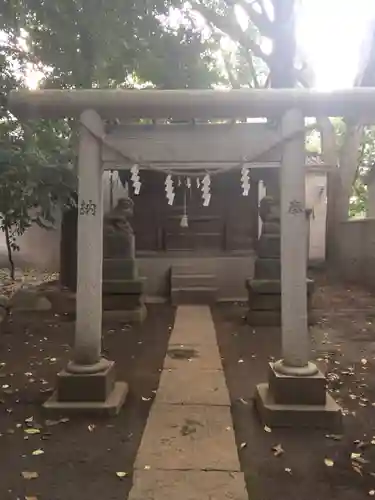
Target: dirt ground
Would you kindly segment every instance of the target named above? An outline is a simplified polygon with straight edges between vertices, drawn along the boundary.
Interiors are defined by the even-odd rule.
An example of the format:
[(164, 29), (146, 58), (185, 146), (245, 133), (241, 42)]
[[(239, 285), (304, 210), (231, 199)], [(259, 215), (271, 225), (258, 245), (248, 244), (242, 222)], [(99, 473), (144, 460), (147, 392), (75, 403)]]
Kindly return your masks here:
[[(75, 324), (62, 316), (55, 316), (51, 313), (17, 314), (10, 325), (3, 326), (0, 341), (0, 463), (1, 470), (0, 500), (32, 498), (39, 500), (116, 500), (126, 498), (131, 486), (131, 471), (158, 382), (174, 317), (174, 310), (168, 306), (149, 307), (148, 319), (141, 327), (133, 328), (110, 326), (105, 328), (103, 345), (105, 354), (117, 362), (118, 379), (128, 381), (131, 391), (126, 404), (120, 415), (112, 419), (73, 418), (66, 422), (46, 421), (40, 406), (51, 392), (56, 374), (67, 362)], [(36, 472), (39, 476), (34, 479), (24, 479), (22, 472)], [(115, 472), (127, 472), (127, 477), (119, 478)]]
[[(56, 316), (50, 313), (16, 314), (9, 325), (2, 324), (0, 340), (0, 500), (34, 498), (38, 500), (103, 500), (126, 499), (131, 486), (132, 467), (158, 382), (174, 317), (174, 310), (167, 306), (149, 306), (149, 315), (143, 326), (134, 328), (109, 324), (104, 333), (104, 350), (108, 357), (117, 361), (118, 379), (128, 381), (131, 391), (128, 401), (118, 417), (108, 420), (82, 418), (65, 421), (46, 421), (40, 405), (50, 395), (56, 373), (67, 363), (75, 325), (68, 316)], [(254, 414), (252, 402), (255, 384), (267, 380), (267, 361), (279, 355), (279, 331), (275, 329), (254, 330), (240, 320), (247, 310), (239, 305), (214, 307), (213, 312), (223, 364), (232, 402), (232, 412), (240, 459), (251, 500), (325, 500), (329, 499), (358, 500), (375, 495), (375, 438), (375, 297), (362, 290), (329, 282), (320, 276), (314, 303), (319, 322), (312, 330), (314, 354), (320, 366), (327, 371), (330, 388), (344, 409), (344, 436), (327, 437), (322, 431), (275, 430), (267, 433)], [(277, 458), (271, 449), (278, 444), (284, 451)], [(35, 479), (23, 478), (24, 472), (39, 474)], [(117, 477), (117, 472), (127, 473), (123, 478)]]
[[(314, 305), (319, 322), (312, 330), (314, 355), (321, 368), (326, 371), (331, 392), (344, 410), (344, 436), (327, 436), (323, 431), (274, 429), (270, 432), (265, 431), (254, 413), (252, 401), (255, 383), (267, 381), (267, 361), (278, 357), (280, 353), (280, 333), (276, 330), (253, 330), (239, 321), (241, 308), (233, 306), (215, 308), (214, 316), (226, 378), (232, 401), (232, 413), (242, 469), (245, 473), (250, 500), (325, 500), (329, 499), (358, 500), (375, 495), (375, 297), (358, 288), (328, 282), (324, 277), (320, 276), (314, 300)], [(271, 449), (280, 444), (283, 452), (277, 457)]]

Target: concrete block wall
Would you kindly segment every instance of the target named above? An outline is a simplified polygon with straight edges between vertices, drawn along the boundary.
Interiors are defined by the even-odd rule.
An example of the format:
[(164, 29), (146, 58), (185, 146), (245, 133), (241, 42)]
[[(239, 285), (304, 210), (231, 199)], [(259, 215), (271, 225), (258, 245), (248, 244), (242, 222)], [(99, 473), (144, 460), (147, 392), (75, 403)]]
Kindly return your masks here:
[(338, 268), (341, 277), (347, 280), (355, 282), (375, 290), (375, 218), (366, 218), (362, 219), (355, 219), (346, 221), (341, 223), (339, 254), (338, 257)]

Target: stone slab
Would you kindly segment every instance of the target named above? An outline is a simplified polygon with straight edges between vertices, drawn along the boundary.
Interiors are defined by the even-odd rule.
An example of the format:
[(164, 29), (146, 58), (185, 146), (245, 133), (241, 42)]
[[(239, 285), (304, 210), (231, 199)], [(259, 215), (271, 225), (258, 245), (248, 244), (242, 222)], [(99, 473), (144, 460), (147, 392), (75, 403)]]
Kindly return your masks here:
[(326, 401), (326, 379), (323, 373), (319, 370), (317, 374), (310, 376), (294, 376), (281, 374), (274, 370), (274, 366), (272, 362), (269, 365), (269, 388), (273, 395), (274, 402), (277, 404), (292, 404), (315, 405), (325, 405)]
[(213, 328), (199, 328), (193, 320), (190, 326), (188, 323), (184, 325), (176, 325), (173, 329), (171, 334), (169, 343), (174, 344), (187, 344), (208, 345), (217, 346), (216, 334)]
[(107, 322), (118, 322), (130, 324), (137, 324), (141, 323), (146, 319), (147, 315), (147, 309), (145, 305), (129, 310), (103, 310), (102, 317), (103, 321)]
[(214, 287), (204, 286), (199, 287), (173, 288), (171, 291), (171, 298), (172, 304), (177, 306), (179, 305), (194, 304), (198, 305), (207, 304), (213, 304), (217, 301), (217, 297), (218, 289)]
[(177, 471), (154, 470), (135, 471), (133, 478), (133, 486), (128, 498), (128, 500), (206, 500), (210, 499), (215, 500), (248, 500), (243, 473), (237, 472), (215, 471), (199, 471), (195, 470), (183, 471)]
[(112, 391), (115, 383), (115, 364), (112, 360), (105, 370), (97, 373), (91, 373), (83, 374), (71, 373), (64, 369), (57, 375), (57, 390), (59, 402), (81, 402), (85, 401), (92, 402), (104, 402)]
[(191, 344), (169, 344), (168, 347), (164, 363), (164, 369), (182, 369), (186, 367), (186, 365), (190, 364), (197, 370), (222, 370), (222, 365), (218, 347), (213, 345)]
[(43, 408), (50, 414), (86, 414), (98, 416), (113, 416), (118, 414), (126, 399), (128, 392), (128, 384), (124, 382), (116, 382), (112, 391), (105, 402), (98, 402), (97, 401), (91, 402), (86, 401), (66, 402), (62, 402), (58, 400), (57, 391), (44, 403)]
[(336, 433), (340, 433), (342, 429), (342, 415), (341, 408), (327, 392), (325, 405), (288, 405), (276, 404), (269, 388), (268, 384), (264, 383), (256, 386), (255, 405), (261, 419), (262, 423), (272, 428), (285, 427), (324, 429)]
[(223, 371), (219, 370), (206, 370), (202, 373), (201, 371), (196, 369), (195, 365), (190, 363), (179, 369), (171, 370), (164, 370), (161, 376), (158, 390), (156, 396), (156, 403), (204, 405), (217, 405), (230, 406), (230, 401)]
[(216, 334), (209, 307), (205, 306), (195, 306), (183, 305), (178, 307), (176, 314), (175, 323), (169, 342), (171, 344), (204, 344), (217, 346)]
[(159, 404), (154, 403), (151, 410), (138, 452), (135, 464), (135, 469), (143, 469), (148, 466), (152, 469), (183, 470), (193, 469), (206, 470), (240, 471), (240, 467), (232, 423), (230, 408), (225, 406), (181, 405)]

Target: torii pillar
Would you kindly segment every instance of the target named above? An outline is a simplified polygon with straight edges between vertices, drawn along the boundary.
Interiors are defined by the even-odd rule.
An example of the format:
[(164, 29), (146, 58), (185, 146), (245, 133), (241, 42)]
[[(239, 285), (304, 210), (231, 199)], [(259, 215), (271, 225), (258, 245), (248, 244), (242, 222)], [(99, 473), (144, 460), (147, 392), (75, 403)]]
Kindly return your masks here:
[(73, 360), (58, 374), (56, 391), (44, 405), (47, 410), (80, 412), (84, 411), (107, 414), (116, 414), (124, 403), (129, 388), (125, 382), (115, 382), (115, 363), (101, 356), (102, 338), (102, 273), (103, 251), (103, 216), (101, 143), (85, 128), (85, 122), (100, 136), (104, 134), (102, 120), (95, 111), (87, 110), (82, 113), (81, 120), (79, 143), (78, 178), (79, 185), (78, 214), (77, 259), (76, 327)]
[[(269, 382), (257, 385), (255, 401), (257, 408), (264, 423), (271, 427), (310, 427), (337, 430), (342, 426), (342, 411), (326, 390), (326, 378), (310, 360), (311, 352), (307, 313), (307, 295), (306, 284), (307, 264), (306, 260), (307, 244), (307, 222), (305, 213), (305, 136), (300, 134), (293, 139), (285, 142), (283, 152), (281, 171), (281, 270), (282, 334), (282, 359), (269, 365)], [(292, 109), (285, 113), (282, 119), (282, 134), (288, 136), (304, 128), (304, 115), (298, 110)]]

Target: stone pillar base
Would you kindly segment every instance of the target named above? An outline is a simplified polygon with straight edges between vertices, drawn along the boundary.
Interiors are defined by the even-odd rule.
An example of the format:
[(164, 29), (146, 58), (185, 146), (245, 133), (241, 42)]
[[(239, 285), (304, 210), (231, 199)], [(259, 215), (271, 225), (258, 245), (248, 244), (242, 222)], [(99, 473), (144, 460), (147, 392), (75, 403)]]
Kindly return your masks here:
[(255, 405), (263, 423), (270, 427), (301, 427), (320, 428), (336, 432), (340, 432), (342, 428), (342, 414), (341, 409), (331, 396), (326, 392), (326, 383), (324, 375), (319, 371), (314, 375), (307, 376), (284, 375), (276, 371), (271, 362), (269, 376), (269, 383), (257, 384), (255, 398)]
[(63, 369), (58, 375), (57, 380), (57, 388), (51, 397), (45, 402), (44, 407), (48, 412), (63, 413), (86, 413), (102, 415), (116, 415), (120, 410), (125, 401), (128, 391), (128, 386), (126, 382), (115, 382), (115, 363), (111, 361), (106, 369), (97, 373), (73, 373)]

